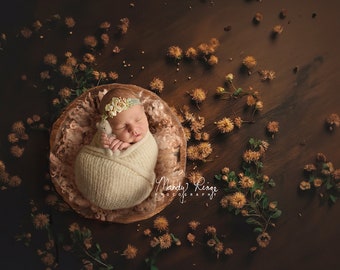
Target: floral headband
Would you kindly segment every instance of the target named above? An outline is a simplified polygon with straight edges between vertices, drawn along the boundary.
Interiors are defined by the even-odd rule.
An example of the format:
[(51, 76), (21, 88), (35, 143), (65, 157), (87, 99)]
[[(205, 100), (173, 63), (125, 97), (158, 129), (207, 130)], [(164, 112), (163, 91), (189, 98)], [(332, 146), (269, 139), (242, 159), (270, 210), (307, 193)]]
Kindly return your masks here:
[(131, 107), (138, 104), (141, 104), (140, 100), (136, 98), (127, 98), (117, 97), (113, 97), (111, 101), (105, 106), (105, 111), (102, 117), (104, 120), (108, 118), (112, 118), (118, 114), (119, 113), (130, 108)]

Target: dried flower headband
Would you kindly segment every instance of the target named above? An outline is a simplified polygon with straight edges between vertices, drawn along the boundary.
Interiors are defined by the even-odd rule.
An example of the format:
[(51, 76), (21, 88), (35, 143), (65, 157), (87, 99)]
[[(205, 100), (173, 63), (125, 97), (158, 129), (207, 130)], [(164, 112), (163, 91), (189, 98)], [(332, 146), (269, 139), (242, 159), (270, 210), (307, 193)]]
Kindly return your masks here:
[(119, 113), (130, 108), (131, 107), (138, 104), (141, 104), (140, 100), (136, 98), (127, 98), (117, 97), (113, 97), (111, 101), (105, 106), (105, 111), (102, 117), (104, 120), (108, 118), (112, 118), (118, 114)]

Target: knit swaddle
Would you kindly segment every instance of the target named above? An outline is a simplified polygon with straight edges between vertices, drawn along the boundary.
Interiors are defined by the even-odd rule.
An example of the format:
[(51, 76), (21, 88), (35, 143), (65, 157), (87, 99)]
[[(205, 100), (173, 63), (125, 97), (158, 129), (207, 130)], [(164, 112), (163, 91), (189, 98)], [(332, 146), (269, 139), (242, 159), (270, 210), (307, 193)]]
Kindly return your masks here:
[(152, 191), (155, 179), (155, 174), (154, 169), (157, 161), (158, 149), (157, 143), (149, 131), (144, 138), (123, 151), (115, 151), (112, 156), (107, 155), (105, 149), (91, 145), (87, 145), (82, 148), (77, 156), (75, 164), (75, 181), (79, 190), (83, 196), (94, 204), (104, 209), (109, 209), (113, 210), (118, 209), (129, 208), (138, 204), (147, 198)]

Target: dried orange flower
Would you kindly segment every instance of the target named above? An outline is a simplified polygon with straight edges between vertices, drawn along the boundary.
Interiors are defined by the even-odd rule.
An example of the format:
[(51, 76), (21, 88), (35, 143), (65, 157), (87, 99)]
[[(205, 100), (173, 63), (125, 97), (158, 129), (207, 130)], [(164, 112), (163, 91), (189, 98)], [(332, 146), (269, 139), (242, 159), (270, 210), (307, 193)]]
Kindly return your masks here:
[(231, 132), (234, 128), (234, 124), (232, 120), (230, 118), (224, 117), (224, 118), (214, 123), (217, 127), (218, 130), (222, 133), (227, 133)]
[(19, 140), (19, 138), (16, 133), (12, 133), (8, 134), (8, 141), (11, 143), (17, 143)]
[(197, 228), (200, 224), (200, 222), (193, 220), (189, 222), (188, 225), (190, 229), (194, 230), (198, 229)]
[(122, 35), (123, 33), (123, 35), (127, 33), (129, 27), (129, 23), (130, 23), (129, 19), (125, 17), (125, 18), (120, 19), (120, 24), (118, 26), (118, 30), (119, 30)]
[(275, 35), (275, 36), (282, 33), (283, 31), (283, 26), (279, 24), (280, 25), (275, 25), (272, 30), (273, 35)]
[(218, 62), (218, 57), (214, 55), (212, 55), (208, 58), (207, 63), (211, 66), (216, 65)]
[(100, 30), (101, 29), (108, 30), (109, 29), (111, 25), (108, 21), (105, 21), (103, 22), (99, 25)]
[(25, 134), (25, 127), (23, 122), (22, 121), (18, 121), (13, 123), (11, 128), (13, 132), (19, 135), (20, 136), (24, 134)]
[(83, 57), (83, 61), (86, 63), (94, 63), (95, 61), (96, 60), (94, 55), (90, 53), (85, 53)]
[(31, 37), (32, 33), (32, 30), (27, 27), (23, 27), (20, 31), (20, 33), (23, 37), (27, 39)]
[(315, 178), (313, 181), (314, 188), (315, 187), (320, 187), (321, 186), (323, 182), (322, 179), (318, 178)]
[(188, 176), (187, 177), (187, 178), (189, 182), (189, 183), (193, 184), (197, 184), (203, 182), (201, 181), (205, 179), (204, 178), (201, 172), (195, 171), (194, 172), (190, 172)]
[(252, 95), (248, 95), (247, 98), (246, 104), (249, 106), (254, 106), (256, 104), (256, 100), (254, 96)]
[(164, 87), (164, 82), (160, 79), (156, 77), (155, 76), (151, 82), (150, 82), (149, 86), (151, 90), (157, 92), (157, 93), (161, 93), (163, 91)]
[(126, 259), (132, 259), (136, 257), (138, 250), (137, 248), (132, 245), (128, 244), (126, 249), (124, 250), (122, 255), (125, 256)]
[(211, 38), (209, 42), (210, 46), (213, 46), (211, 47), (215, 48), (219, 47), (220, 43), (218, 39), (216, 38)]
[(15, 145), (11, 147), (10, 150), (10, 151), (13, 156), (18, 158), (22, 156), (24, 151), (24, 148), (17, 145)]
[(261, 155), (261, 153), (257, 151), (247, 150), (246, 150), (243, 155), (243, 160), (248, 163), (256, 161), (260, 159)]
[(335, 127), (339, 127), (340, 125), (340, 118), (338, 114), (334, 113), (330, 114), (326, 119), (326, 123), (328, 126), (328, 128), (331, 132)]
[(269, 70), (260, 70), (259, 73), (261, 75), (261, 79), (262, 81), (271, 80), (275, 79), (276, 77), (275, 71)]
[(66, 77), (72, 77), (73, 75), (73, 67), (66, 64), (62, 64), (64, 65), (60, 65), (59, 70), (62, 75)]
[(159, 244), (161, 249), (166, 249), (171, 247), (172, 239), (171, 235), (167, 233), (164, 234), (159, 237)]
[(309, 190), (311, 188), (311, 184), (309, 182), (302, 180), (304, 181), (301, 181), (299, 186), (301, 190)]
[(246, 200), (245, 195), (241, 192), (235, 192), (234, 194), (229, 197), (229, 201), (232, 207), (240, 209), (246, 204)]
[(0, 173), (5, 172), (6, 168), (4, 162), (0, 160)]
[(168, 47), (167, 56), (176, 60), (181, 60), (183, 53), (182, 49), (180, 47), (176, 46), (171, 46), (169, 48)]
[(219, 258), (219, 256), (224, 250), (224, 246), (222, 242), (217, 242), (214, 248), (214, 250), (215, 250), (217, 254), (217, 258)]
[(70, 233), (71, 232), (79, 231), (80, 229), (80, 227), (78, 223), (74, 222), (75, 223), (70, 224), (69, 229)]
[(55, 258), (53, 254), (48, 252), (49, 253), (45, 253), (41, 259), (42, 263), (47, 266), (52, 266), (54, 264), (55, 260)]
[(119, 76), (118, 73), (111, 71), (108, 73), (108, 78), (109, 78), (113, 81), (117, 80)]
[(263, 19), (263, 14), (259, 12), (255, 13), (255, 14), (253, 18), (253, 22), (255, 23), (258, 23), (262, 21)]
[(271, 238), (269, 234), (265, 232), (264, 232), (259, 235), (258, 235), (257, 239), (256, 239), (259, 246), (263, 248), (268, 246), (270, 242)]
[(311, 172), (316, 171), (317, 168), (316, 167), (314, 164), (307, 164), (304, 166), (304, 170), (308, 172)]
[(187, 239), (191, 244), (193, 247), (196, 237), (194, 234), (190, 233), (187, 234)]
[(47, 65), (53, 66), (57, 64), (57, 57), (53, 54), (49, 53), (51, 54), (46, 54), (44, 57), (43, 62)]
[(321, 153), (317, 153), (316, 158), (317, 161), (322, 162), (326, 162), (327, 160), (327, 158), (325, 154)]
[(220, 203), (221, 207), (223, 208), (227, 208), (229, 204), (228, 205), (229, 200), (229, 196), (225, 196), (221, 198)]
[(64, 21), (65, 24), (67, 28), (72, 28), (74, 27), (76, 23), (73, 17), (66, 17)]
[(60, 93), (58, 93), (61, 98), (66, 99), (70, 97), (71, 95), (71, 89), (67, 87), (63, 88), (58, 92)]
[(42, 27), (42, 23), (38, 20), (34, 21), (36, 22), (33, 22), (32, 26), (35, 31), (39, 31)]
[(217, 230), (216, 229), (214, 226), (207, 226), (206, 230), (205, 228), (205, 233), (209, 235), (216, 235)]
[(224, 252), (225, 255), (233, 255), (233, 249), (229, 248), (226, 248)]
[(22, 181), (22, 179), (18, 176), (11, 176), (9, 180), (8, 185), (11, 187), (16, 187), (20, 185)]
[(98, 42), (95, 36), (91, 35), (89, 35), (85, 37), (84, 40), (84, 45), (87, 47), (91, 48), (95, 48), (97, 46)]
[(145, 236), (151, 236), (151, 230), (148, 228), (144, 230), (143, 233)]
[(242, 63), (244, 67), (245, 66), (248, 70), (249, 68), (249, 70), (254, 68), (257, 64), (257, 63), (256, 59), (252, 56), (247, 56), (243, 59)]
[(234, 124), (237, 128), (241, 128), (242, 127), (242, 123), (245, 122), (240, 118), (242, 117), (236, 117), (232, 120)]
[(197, 103), (202, 103), (206, 98), (206, 92), (201, 88), (195, 88), (197, 89), (193, 89), (189, 94), (191, 96), (192, 100), (193, 100)]
[(100, 39), (103, 45), (105, 46), (109, 44), (110, 38), (108, 34), (107, 33), (103, 33), (102, 35), (101, 33)]
[(163, 216), (158, 216), (154, 221), (154, 228), (158, 230), (159, 231), (167, 231), (168, 229), (169, 224), (167, 219)]
[(196, 59), (198, 54), (196, 49), (192, 47), (191, 47), (187, 49), (185, 53), (185, 57), (192, 60)]
[(40, 214), (35, 215), (33, 219), (33, 224), (36, 229), (41, 229), (45, 228), (49, 225), (50, 219), (49, 221), (49, 216), (46, 214), (38, 213)]
[(275, 121), (270, 121), (269, 123), (268, 121), (267, 128), (266, 126), (267, 131), (273, 135), (278, 132), (279, 132), (279, 122)]
[(255, 110), (262, 111), (263, 109), (263, 102), (261, 101), (257, 101), (255, 104)]
[(255, 182), (253, 179), (247, 176), (243, 176), (240, 181), (240, 184), (242, 188), (252, 188), (254, 186)]

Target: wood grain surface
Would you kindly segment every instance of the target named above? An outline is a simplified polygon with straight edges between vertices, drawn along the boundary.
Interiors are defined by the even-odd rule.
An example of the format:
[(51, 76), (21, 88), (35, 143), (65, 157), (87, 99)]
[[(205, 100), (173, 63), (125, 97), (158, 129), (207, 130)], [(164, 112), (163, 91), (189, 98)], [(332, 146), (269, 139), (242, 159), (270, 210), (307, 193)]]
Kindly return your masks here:
[[(338, 269), (340, 233), (339, 202), (331, 206), (321, 203), (317, 193), (299, 191), (299, 184), (303, 177), (303, 166), (315, 161), (316, 153), (323, 152), (336, 168), (340, 168), (340, 131), (337, 127), (330, 133), (325, 126), (325, 118), (332, 113), (340, 114), (339, 29), (339, 1), (291, 0), (270, 1), (240, 0), (191, 1), (173, 0), (169, 1), (143, 0), (132, 1), (88, 0), (32, 1), (14, 0), (2, 3), (0, 11), (0, 32), (6, 33), (7, 41), (1, 43), (0, 60), (0, 157), (10, 174), (21, 176), (22, 182), (19, 187), (0, 191), (0, 238), (0, 269), (46, 269), (36, 254), (37, 249), (43, 248), (46, 235), (32, 227), (30, 219), (30, 201), (34, 200), (39, 205), (44, 205), (48, 180), (49, 131), (31, 130), (22, 158), (15, 158), (10, 153), (10, 144), (7, 137), (13, 123), (38, 114), (47, 119), (51, 101), (41, 87), (39, 75), (43, 56), (50, 52), (60, 57), (67, 51), (80, 58), (84, 54), (83, 37), (94, 34), (103, 21), (111, 22), (109, 45), (95, 52), (98, 71), (116, 71), (119, 75), (117, 82), (134, 84), (148, 89), (151, 81), (156, 77), (164, 81), (164, 90), (158, 95), (172, 107), (180, 109), (185, 105), (189, 105), (190, 111), (205, 118), (204, 130), (209, 133), (213, 151), (208, 162), (201, 163), (189, 161), (187, 165), (188, 171), (196, 167), (202, 172), (207, 184), (219, 188), (215, 197), (187, 195), (184, 201), (176, 199), (160, 213), (168, 219), (171, 232), (181, 239), (182, 245), (166, 250), (159, 255), (156, 265), (160, 270), (175, 269), (249, 269), (253, 270), (292, 269)], [(267, 140), (270, 145), (264, 159), (264, 172), (275, 180), (277, 186), (267, 192), (278, 204), (283, 213), (272, 232), (269, 246), (252, 253), (248, 250), (256, 244), (254, 233), (241, 217), (236, 217), (221, 210), (219, 201), (224, 194), (213, 178), (225, 165), (238, 171), (243, 153), (250, 137)], [(63, 212), (50, 208), (42, 208), (50, 214), (52, 232), (55, 236), (65, 233), (73, 221), (91, 229), (94, 239), (109, 256), (108, 261), (116, 269), (147, 269), (144, 261), (150, 254), (149, 239), (143, 235), (143, 229), (152, 228), (154, 218), (131, 224), (111, 224), (85, 219), (71, 211)], [(235, 85), (244, 89), (251, 87), (259, 92), (265, 108), (254, 115), (254, 124), (247, 124), (229, 134), (219, 134), (214, 122), (222, 118), (237, 115), (247, 120), (252, 118), (251, 112), (244, 109), (245, 98), (228, 100), (216, 98), (215, 91), (218, 86), (225, 86), (225, 75), (233, 72)], [(166, 57), (169, 46), (178, 46), (184, 50), (209, 42), (212, 37), (218, 39), (220, 44), (215, 53), (219, 63), (209, 67), (201, 61), (179, 61), (178, 66)], [(76, 24), (71, 35), (60, 29), (44, 30), (41, 36), (34, 34), (28, 39), (22, 38), (19, 31), (24, 27), (30, 27), (35, 20), (46, 21), (53, 14), (75, 18)], [(226, 247), (231, 247), (235, 253), (231, 256), (218, 258), (207, 249), (204, 237), (204, 228), (210, 225), (215, 226)], [(84, 269), (80, 260), (57, 244), (53, 251), (58, 260), (58, 269)], [(199, 242), (193, 247), (187, 242), (188, 224), (192, 219), (201, 222)], [(187, 93), (196, 88), (203, 88), (207, 93), (207, 98), (198, 108)], [(242, 60), (247, 54), (256, 58), (258, 64), (250, 74), (241, 70)], [(32, 232), (32, 242), (29, 248), (15, 241), (15, 235), (21, 231)], [(120, 37), (114, 35), (114, 29), (125, 16), (131, 22), (126, 34)], [(138, 252), (136, 259), (128, 260), (121, 254), (128, 244), (136, 245)], [(273, 139), (265, 132), (268, 121), (278, 121), (280, 129)], [(262, 82), (259, 70), (274, 70), (277, 78)], [(272, 30), (275, 25), (283, 25), (283, 32), (273, 39)], [(263, 14), (262, 22), (254, 25), (253, 18), (257, 11)], [(117, 55), (112, 52), (114, 45), (122, 49)], [(282, 9), (288, 11), (285, 18), (279, 17)]]

